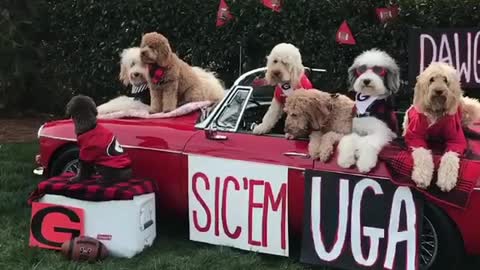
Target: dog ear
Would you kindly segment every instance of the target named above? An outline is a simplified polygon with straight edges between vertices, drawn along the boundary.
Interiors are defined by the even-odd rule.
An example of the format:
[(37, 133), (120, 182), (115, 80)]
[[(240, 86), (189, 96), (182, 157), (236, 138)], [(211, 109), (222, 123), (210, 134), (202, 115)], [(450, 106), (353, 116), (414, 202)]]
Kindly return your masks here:
[(126, 86), (128, 86), (130, 82), (129, 79), (128, 71), (127, 67), (123, 64), (121, 64), (121, 66), (119, 76), (119, 80)]
[[(311, 128), (315, 130), (320, 130), (324, 125), (326, 121), (330, 115), (330, 111), (327, 105), (328, 102), (326, 98), (322, 96), (320, 96), (313, 98), (309, 98), (308, 107), (306, 108), (306, 112), (310, 119)], [(315, 90), (311, 90), (309, 91), (313, 91)]]
[(348, 75), (349, 91), (353, 91), (353, 86), (354, 84), (356, 79), (357, 79), (355, 71), (356, 68), (357, 67), (353, 65), (349, 67), (348, 71)]
[(426, 98), (426, 97), (428, 90), (428, 79), (424, 73), (422, 73), (416, 77), (416, 83), (414, 89), (413, 105), (418, 106), (421, 111), (424, 111), (424, 105)]
[(387, 89), (391, 92), (391, 94), (397, 93), (400, 87), (400, 74), (399, 67), (396, 65), (393, 66), (389, 68), (386, 76)]
[(289, 62), (288, 65), (289, 65), (288, 68), (290, 75), (290, 82), (293, 88), (300, 84), (300, 80), (302, 75), (305, 71), (304, 67), (301, 61), (301, 59), (291, 59), (294, 61)]
[(120, 58), (124, 58), (125, 54), (126, 55), (128, 51), (128, 49), (123, 49), (120, 53), (120, 55), (119, 53)]
[(85, 106), (89, 108), (88, 109), (90, 112), (92, 114), (96, 117), (98, 115), (97, 106), (95, 102), (91, 97), (87, 96), (82, 96), (82, 101), (83, 101)]
[(265, 79), (269, 85), (273, 85), (272, 82), (272, 78), (271, 69), (267, 67), (270, 65), (270, 55), (267, 55), (266, 58), (267, 63), (266, 64), (267, 68), (265, 74)]
[(163, 37), (159, 46), (156, 48), (159, 55), (158, 56), (157, 60), (160, 60), (161, 66), (170, 66), (172, 59), (172, 55), (173, 53), (170, 45), (168, 40), (167, 39)]
[(98, 112), (96, 104), (94, 102), (93, 106), (94, 105), (91, 110), (92, 110), (92, 113), (96, 116), (98, 116)]
[(460, 81), (461, 79), (455, 68), (451, 65), (449, 69), (450, 71), (447, 79), (449, 82), (448, 86), (450, 93), (451, 91), (450, 98), (447, 99), (447, 102), (448, 114), (452, 115), (456, 113), (458, 109), (458, 104), (460, 104), (463, 95), (463, 91), (461, 87)]
[(67, 117), (71, 117), (72, 111), (73, 102), (74, 102), (72, 97), (66, 105), (65, 108), (65, 114)]
[(461, 89), (461, 85), (460, 83), (461, 79), (460, 75), (453, 66), (449, 65), (448, 66), (448, 74), (449, 88), (452, 88), (457, 94), (460, 93), (460, 95), (463, 95), (463, 90)]

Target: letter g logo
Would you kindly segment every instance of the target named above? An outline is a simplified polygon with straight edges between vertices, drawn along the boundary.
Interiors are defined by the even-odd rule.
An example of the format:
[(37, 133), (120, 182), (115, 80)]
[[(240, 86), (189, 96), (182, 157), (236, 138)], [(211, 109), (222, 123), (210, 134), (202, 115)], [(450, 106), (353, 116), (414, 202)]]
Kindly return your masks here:
[(30, 239), (30, 245), (46, 248), (55, 249), (60, 249), (63, 242), (67, 241), (83, 234), (83, 209), (71, 208), (58, 205), (45, 204), (41, 203), (33, 203), (37, 205), (32, 206), (31, 232)]

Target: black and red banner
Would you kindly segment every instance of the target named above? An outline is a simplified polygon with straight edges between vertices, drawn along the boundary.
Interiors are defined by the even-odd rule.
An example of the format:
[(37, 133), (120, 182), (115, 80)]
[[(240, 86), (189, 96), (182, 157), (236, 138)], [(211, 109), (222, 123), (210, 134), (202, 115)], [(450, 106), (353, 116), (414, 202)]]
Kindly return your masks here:
[(305, 263), (330, 266), (342, 269), (404, 269), (413, 270), (419, 268), (420, 237), (423, 214), (423, 199), (412, 188), (394, 186), (388, 179), (384, 179), (329, 172), (306, 170), (305, 175), (305, 200), (304, 229), (301, 256), (301, 261)]
[(432, 62), (445, 62), (450, 64), (456, 68), (457, 72), (460, 76), (462, 87), (469, 88), (480, 88), (480, 28), (450, 28), (448, 29), (433, 29), (427, 30), (411, 29), (409, 33), (409, 47), (408, 51), (409, 57), (409, 80), (414, 86), (417, 76)]

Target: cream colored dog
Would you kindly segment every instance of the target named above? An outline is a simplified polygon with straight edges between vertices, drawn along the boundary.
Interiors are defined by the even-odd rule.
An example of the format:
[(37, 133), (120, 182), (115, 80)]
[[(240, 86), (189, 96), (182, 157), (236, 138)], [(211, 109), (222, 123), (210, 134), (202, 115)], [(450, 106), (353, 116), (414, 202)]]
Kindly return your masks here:
[(151, 100), (150, 109), (151, 113), (162, 112), (169, 112), (174, 110), (181, 105), (191, 102), (200, 101), (207, 101), (218, 102), (224, 97), (224, 88), (221, 82), (216, 78), (214, 74), (206, 71), (200, 68), (194, 68), (178, 57), (173, 51), (167, 38), (161, 34), (156, 32), (152, 32), (143, 35), (141, 43), (141, 58), (143, 63), (148, 66), (149, 72), (149, 84)]
[(274, 47), (267, 57), (267, 69), (265, 77), (268, 83), (276, 86), (273, 98), (269, 108), (263, 118), (262, 123), (256, 126), (253, 130), (253, 134), (264, 134), (270, 132), (282, 116), (286, 100), (287, 97), (292, 94), (294, 90), (302, 88), (307, 89), (312, 88), (312, 85), (304, 73), (304, 67), (299, 49), (293, 45), (288, 43), (280, 43)]
[(413, 181), (421, 188), (427, 188), (430, 184), (435, 170), (432, 154), (430, 149), (431, 139), (439, 139), (444, 146), (444, 152), (438, 170), (438, 178), (436, 184), (442, 191), (449, 191), (456, 186), (459, 170), (460, 157), (468, 147), (463, 131), (464, 127), (480, 119), (480, 104), (477, 100), (462, 96), (463, 92), (460, 86), (460, 79), (455, 69), (450, 65), (438, 62), (434, 62), (417, 77), (413, 105), (407, 110), (403, 125), (405, 141), (409, 147), (413, 149), (412, 155), (414, 163), (412, 174)]
[(147, 85), (148, 73), (147, 66), (143, 64), (140, 58), (140, 47), (131, 47), (123, 50), (121, 54), (119, 80), (126, 86), (131, 85), (132, 89), (131, 90), (130, 96), (123, 95), (113, 99), (97, 107), (98, 114), (103, 115), (115, 112), (129, 110), (149, 110), (148, 97), (148, 83)]
[(352, 110), (354, 106), (354, 101), (344, 95), (336, 94), (331, 94), (313, 89), (308, 91), (300, 89), (292, 94), (286, 101), (285, 110), (286, 114), (285, 127), (286, 136), (290, 139), (309, 136), (310, 139), (308, 148), (310, 157), (314, 159), (318, 159), (322, 162), (327, 162), (335, 150), (335, 145), (344, 135), (352, 133)]

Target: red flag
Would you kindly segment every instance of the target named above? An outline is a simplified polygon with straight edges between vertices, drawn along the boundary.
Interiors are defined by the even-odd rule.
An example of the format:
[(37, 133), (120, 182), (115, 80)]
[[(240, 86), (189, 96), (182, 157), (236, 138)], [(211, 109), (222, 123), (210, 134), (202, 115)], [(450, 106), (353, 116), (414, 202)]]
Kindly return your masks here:
[(225, 1), (226, 0), (220, 0), (219, 9), (218, 7), (217, 16), (216, 26), (219, 27), (223, 26), (224, 25), (229, 21), (233, 19), (233, 17), (227, 4)]
[(352, 33), (348, 25), (346, 20), (345, 19), (339, 28), (336, 34), (336, 39), (337, 43), (342, 44), (354, 45), (357, 43), (356, 42)]
[(376, 8), (376, 12), (377, 18), (381, 21), (379, 22), (385, 23), (392, 20), (397, 17), (398, 17), (399, 13), (399, 7), (398, 5), (394, 5), (384, 8)]
[(282, 8), (282, 1), (280, 0), (263, 0), (263, 5), (273, 10), (273, 11), (280, 12)]

